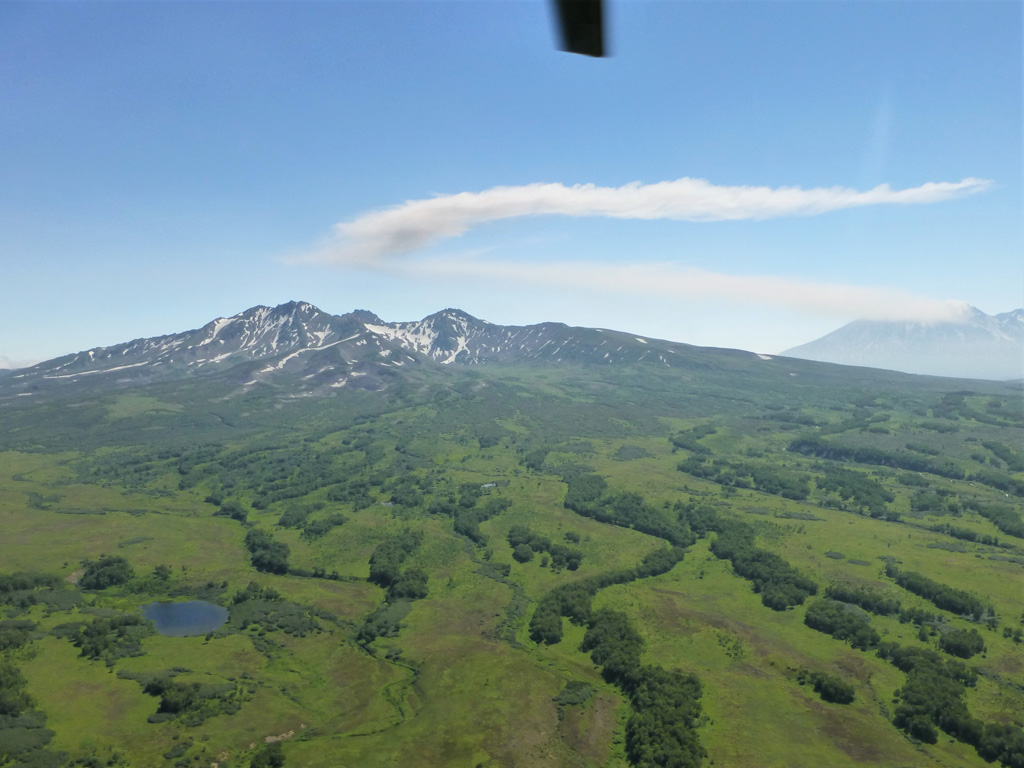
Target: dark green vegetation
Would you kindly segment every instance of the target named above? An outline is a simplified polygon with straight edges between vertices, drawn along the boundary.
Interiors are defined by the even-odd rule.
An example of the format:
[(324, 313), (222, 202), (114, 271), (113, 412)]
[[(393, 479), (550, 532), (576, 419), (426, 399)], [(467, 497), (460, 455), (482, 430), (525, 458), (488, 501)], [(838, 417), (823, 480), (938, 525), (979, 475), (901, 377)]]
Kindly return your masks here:
[[(0, 765), (5, 765), (331, 766), (781, 766), (1024, 766), (1024, 665), (1021, 661), (1024, 581), (1024, 424), (1019, 387), (893, 375), (722, 352), (687, 352), (674, 364), (482, 366), (375, 372), (381, 391), (344, 386), (327, 396), (296, 397), (282, 381), (245, 388), (254, 368), (78, 397), (53, 391), (2, 402), (0, 429)], [(227, 607), (229, 622), (204, 637), (161, 637), (139, 615), (140, 607), (154, 600), (204, 599)]]
[(803, 668), (798, 674), (797, 679), (800, 685), (810, 682), (814, 691), (825, 701), (830, 703), (849, 704), (855, 700), (855, 691), (854, 687), (837, 676), (822, 672), (812, 672)]

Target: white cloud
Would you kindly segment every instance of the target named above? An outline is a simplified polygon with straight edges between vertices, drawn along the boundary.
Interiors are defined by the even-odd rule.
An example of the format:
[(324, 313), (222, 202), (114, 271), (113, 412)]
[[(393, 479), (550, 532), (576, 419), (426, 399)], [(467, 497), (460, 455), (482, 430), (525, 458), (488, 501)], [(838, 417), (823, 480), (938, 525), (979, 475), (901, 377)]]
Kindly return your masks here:
[(816, 282), (767, 275), (738, 276), (680, 267), (670, 263), (598, 264), (575, 262), (522, 263), (469, 259), (442, 260), (426, 259), (391, 265), (388, 269), (410, 277), (471, 278), (502, 283), (513, 282), (540, 287), (551, 287), (617, 296), (657, 297), (693, 301), (707, 300), (732, 303), (738, 306), (756, 305), (842, 319), (909, 320), (925, 322), (957, 321), (965, 317), (967, 306), (964, 302), (937, 300), (882, 286), (866, 286)]
[(526, 216), (557, 215), (576, 217), (599, 216), (626, 219), (664, 219), (697, 222), (756, 220), (790, 216), (809, 216), (842, 209), (878, 205), (934, 203), (986, 190), (992, 183), (971, 177), (958, 182), (933, 182), (897, 191), (884, 184), (863, 192), (841, 187), (804, 189), (796, 187), (717, 186), (703, 179), (685, 178), (651, 184), (632, 183), (619, 187), (601, 187), (591, 184), (568, 186), (558, 183), (539, 183), (510, 187), (496, 187), (480, 192), (467, 192), (409, 201), (391, 208), (369, 212), (336, 225), (334, 238), (301, 260), (334, 263), (372, 263), (386, 257), (410, 253), (442, 239), (458, 236), (481, 223)]
[(4, 356), (0, 356), (0, 370), (10, 370), (29, 367), (41, 361), (36, 359), (26, 360), (19, 360)]

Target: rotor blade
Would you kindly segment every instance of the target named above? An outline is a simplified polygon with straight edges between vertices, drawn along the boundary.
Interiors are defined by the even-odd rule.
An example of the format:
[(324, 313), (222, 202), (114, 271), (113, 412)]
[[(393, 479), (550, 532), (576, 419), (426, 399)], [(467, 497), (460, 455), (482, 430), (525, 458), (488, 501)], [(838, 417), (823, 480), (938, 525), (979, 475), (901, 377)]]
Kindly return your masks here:
[(568, 52), (602, 58), (605, 54), (603, 22), (603, 0), (555, 0), (562, 42), (562, 49)]

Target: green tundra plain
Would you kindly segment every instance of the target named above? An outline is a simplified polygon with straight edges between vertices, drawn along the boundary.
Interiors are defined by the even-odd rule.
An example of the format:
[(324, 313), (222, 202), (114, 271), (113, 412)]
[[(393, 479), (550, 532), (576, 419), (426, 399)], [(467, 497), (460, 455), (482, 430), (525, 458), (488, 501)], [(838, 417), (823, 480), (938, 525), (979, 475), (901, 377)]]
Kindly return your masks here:
[[(386, 393), (344, 390), (332, 397), (298, 398), (269, 385), (236, 395), (228, 382), (179, 382), (2, 407), (0, 422), (0, 766), (309, 766), (313, 768), (439, 766), (706, 766), (799, 768), (1024, 766), (1024, 420), (1021, 385), (919, 377), (738, 354), (694, 359), (693, 367), (533, 365), (473, 367), (410, 375)], [(197, 600), (227, 607), (229, 621), (205, 635), (166, 638), (141, 617), (140, 608), (155, 600)]]

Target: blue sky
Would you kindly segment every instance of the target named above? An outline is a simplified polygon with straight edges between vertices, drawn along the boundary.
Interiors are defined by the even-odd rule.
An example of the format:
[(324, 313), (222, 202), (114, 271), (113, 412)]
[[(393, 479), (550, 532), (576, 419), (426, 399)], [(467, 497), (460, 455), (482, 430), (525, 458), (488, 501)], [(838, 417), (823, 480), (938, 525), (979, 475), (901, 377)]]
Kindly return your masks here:
[(951, 299), (997, 314), (1024, 305), (1024, 229), (1022, 225), (1022, 4), (1015, 2), (648, 2), (609, 0), (610, 58), (597, 60), (559, 52), (547, 2), (423, 2), (1, 3), (0, 25), (0, 355), (21, 362), (193, 327), (252, 306), (302, 298), (336, 314), (363, 307), (388, 320), (410, 320), (452, 305), (494, 322), (522, 324), (547, 320), (614, 328), (693, 343), (774, 352), (811, 340), (859, 316), (937, 316)]

